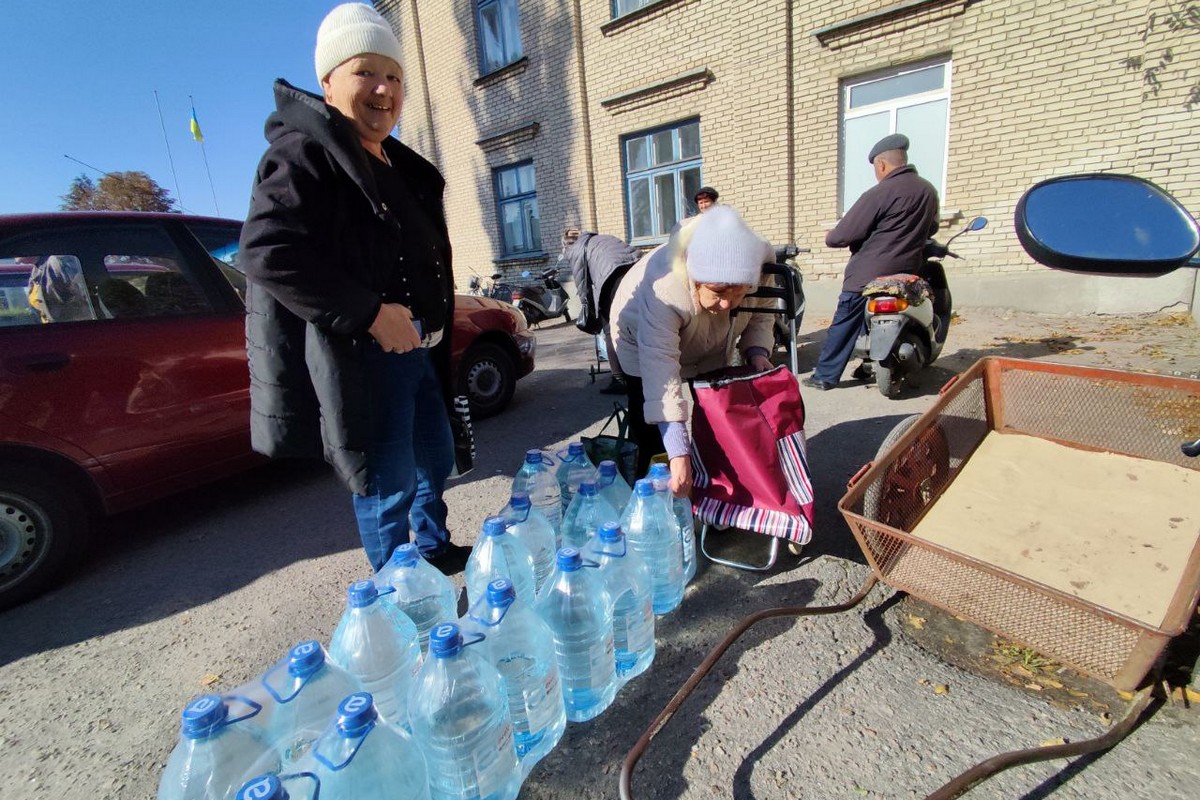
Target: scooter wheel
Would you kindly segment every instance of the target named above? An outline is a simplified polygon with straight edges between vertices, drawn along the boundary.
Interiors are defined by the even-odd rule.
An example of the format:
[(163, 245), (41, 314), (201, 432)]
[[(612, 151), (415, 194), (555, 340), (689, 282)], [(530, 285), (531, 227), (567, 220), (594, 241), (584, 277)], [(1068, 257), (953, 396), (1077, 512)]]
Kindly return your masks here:
[(903, 374), (877, 363), (874, 372), (878, 389), (883, 396), (892, 399), (896, 398), (899, 394), (903, 384)]

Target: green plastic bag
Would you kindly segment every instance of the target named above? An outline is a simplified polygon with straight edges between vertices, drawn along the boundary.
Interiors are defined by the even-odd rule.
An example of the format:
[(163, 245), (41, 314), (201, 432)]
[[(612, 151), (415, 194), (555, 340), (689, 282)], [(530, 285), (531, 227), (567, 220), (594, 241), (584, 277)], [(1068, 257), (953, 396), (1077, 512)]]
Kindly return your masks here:
[[(585, 452), (592, 463), (598, 466), (601, 461), (610, 460), (615, 462), (620, 473), (627, 483), (632, 486), (637, 478), (638, 446), (629, 436), (628, 410), (618, 402), (614, 404), (614, 410), (597, 436), (581, 438)], [(612, 435), (604, 433), (615, 421), (618, 434)]]

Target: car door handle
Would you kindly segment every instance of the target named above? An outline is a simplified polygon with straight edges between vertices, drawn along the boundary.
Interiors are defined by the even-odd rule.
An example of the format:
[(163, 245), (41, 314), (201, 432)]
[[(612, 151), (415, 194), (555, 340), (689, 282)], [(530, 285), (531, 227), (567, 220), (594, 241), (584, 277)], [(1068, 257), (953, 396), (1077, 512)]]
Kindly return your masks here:
[(47, 372), (60, 370), (68, 366), (72, 360), (68, 353), (36, 353), (22, 356), (11, 357), (4, 360), (4, 365), (10, 372)]

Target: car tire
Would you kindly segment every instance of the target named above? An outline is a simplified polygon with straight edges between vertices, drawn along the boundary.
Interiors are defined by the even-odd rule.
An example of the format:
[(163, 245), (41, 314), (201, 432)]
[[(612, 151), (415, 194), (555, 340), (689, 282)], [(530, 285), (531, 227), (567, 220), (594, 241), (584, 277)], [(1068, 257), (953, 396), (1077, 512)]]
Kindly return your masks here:
[(501, 347), (493, 343), (483, 342), (471, 346), (462, 358), (459, 371), (459, 394), (467, 396), (470, 402), (472, 417), (485, 418), (499, 413), (509, 404), (515, 390), (516, 370), (512, 357)]
[(8, 608), (35, 596), (44, 590), (82, 555), (89, 533), (89, 518), (81, 498), (70, 483), (50, 472), (31, 466), (9, 467), (0, 470), (0, 609)]

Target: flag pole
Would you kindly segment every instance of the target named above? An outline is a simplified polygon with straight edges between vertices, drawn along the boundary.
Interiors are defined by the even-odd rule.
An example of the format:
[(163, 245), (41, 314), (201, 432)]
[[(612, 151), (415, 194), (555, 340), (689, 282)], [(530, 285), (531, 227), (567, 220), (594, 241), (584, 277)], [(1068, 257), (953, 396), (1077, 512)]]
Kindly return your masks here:
[(221, 215), (209, 164), (207, 157), (206, 149), (203, 136), (199, 132), (200, 130), (194, 106), (194, 99), (189, 94), (189, 101), (191, 105), (193, 128), (193, 134), (198, 140), (201, 145), (202, 153), (203, 158), (217, 216)]
[(155, 99), (167, 153), (170, 166), (176, 188), (176, 197), (178, 205), (183, 208), (181, 192), (179, 186), (178, 179), (168, 139), (158, 94), (156, 89), (153, 90)]

